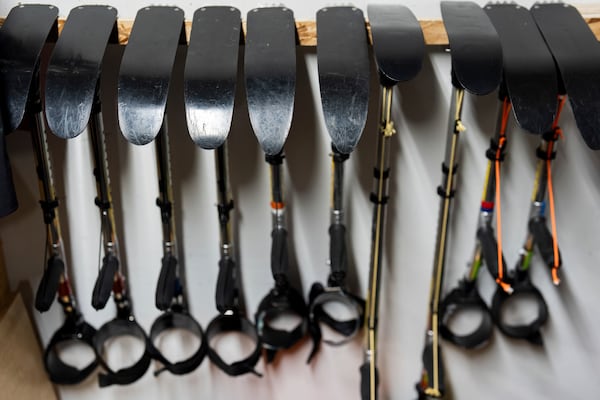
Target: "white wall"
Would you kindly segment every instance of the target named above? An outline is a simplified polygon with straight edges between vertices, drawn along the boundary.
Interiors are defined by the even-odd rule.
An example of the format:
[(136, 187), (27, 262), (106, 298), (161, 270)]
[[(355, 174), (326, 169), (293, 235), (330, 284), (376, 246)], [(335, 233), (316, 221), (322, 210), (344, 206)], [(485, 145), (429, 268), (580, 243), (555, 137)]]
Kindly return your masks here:
[[(448, 381), (457, 399), (487, 398), (583, 399), (600, 390), (596, 372), (600, 367), (597, 309), (600, 300), (597, 240), (600, 236), (599, 212), (600, 190), (596, 177), (600, 156), (584, 147), (568, 106), (561, 120), (566, 139), (560, 145), (554, 171), (559, 239), (564, 262), (562, 286), (554, 289), (547, 270), (536, 255), (532, 275), (549, 305), (550, 319), (543, 329), (544, 349), (504, 337), (496, 330), (490, 346), (470, 353), (443, 342)], [(381, 399), (415, 398), (414, 387), (421, 369), (421, 354), (438, 211), (436, 188), (440, 180), (440, 164), (443, 156), (450, 89), (450, 56), (440, 48), (430, 48), (421, 73), (414, 81), (402, 85), (395, 91), (394, 116), (399, 134), (393, 138), (391, 192), (379, 324)], [(150, 370), (140, 381), (125, 387), (98, 389), (95, 374), (79, 386), (59, 388), (62, 398), (107, 400), (125, 396), (132, 399), (187, 398), (224, 399), (359, 399), (359, 366), (362, 362), (362, 342), (360, 338), (343, 348), (324, 347), (310, 366), (304, 364), (311, 346), (309, 339), (285, 354), (274, 365), (258, 364), (266, 376), (230, 378), (205, 360), (198, 370), (181, 378), (166, 373), (155, 379)], [(315, 48), (299, 50), (296, 110), (287, 145), (287, 188), (292, 259), (298, 268), (305, 294), (315, 280), (323, 281), (327, 276), (329, 183), (329, 142), (320, 109)], [(120, 49), (111, 47), (103, 79), (103, 93), (111, 177), (124, 257), (137, 319), (147, 330), (159, 313), (154, 307), (154, 291), (161, 258), (160, 216), (155, 204), (157, 189), (153, 146), (138, 147), (127, 144), (117, 129), (114, 97)], [(205, 326), (215, 316), (214, 291), (217, 276), (218, 236), (215, 200), (213, 154), (194, 147), (185, 130), (181, 93), (182, 63), (178, 64), (169, 108), (172, 158), (181, 260), (187, 271), (187, 286), (193, 315)], [(268, 171), (248, 121), (243, 91), (240, 84), (230, 143), (231, 179), (237, 208), (238, 242), (247, 303), (251, 315), (272, 284), (269, 266), (270, 211), (268, 205)], [(97, 327), (114, 316), (114, 305), (96, 313), (89, 301), (97, 272), (99, 228), (87, 133), (67, 143), (51, 136), (50, 142), (69, 262), (81, 308), (87, 320)], [(468, 130), (461, 137), (457, 196), (454, 204), (445, 288), (450, 288), (461, 277), (472, 250), (485, 163), (484, 153), (495, 124), (496, 95), (479, 98), (467, 97), (463, 118)], [(29, 136), (25, 131), (7, 137), (20, 203), (19, 211), (0, 222), (0, 235), (13, 289), (23, 279), (36, 288), (42, 273), (44, 235)], [(363, 138), (348, 164), (346, 179), (350, 255), (361, 293), (365, 293), (368, 277), (372, 204), (368, 201), (376, 147), (377, 83), (373, 73), (369, 119)], [(510, 149), (503, 170), (504, 248), (508, 264), (513, 267), (524, 236), (538, 140), (514, 127), (511, 120)], [(60, 308), (55, 305), (47, 314), (34, 313), (42, 341), (46, 343), (62, 319)], [(439, 18), (439, 2), (406, 2), (420, 19)], [(323, 1), (288, 2), (298, 19), (312, 19)], [(138, 1), (118, 6), (122, 18), (133, 19), (136, 9), (148, 3)], [(479, 282), (486, 300), (490, 300), (494, 285), (486, 271)], [(64, 16), (79, 2), (55, 1)], [(244, 12), (259, 4), (246, 1), (228, 2)], [(180, 3), (188, 19), (200, 4)], [(0, 15), (6, 15), (14, 3), (1, 2)], [(121, 349), (125, 359), (133, 350), (125, 344)], [(235, 341), (223, 343), (234, 351)], [(364, 9), (366, 1), (355, 3)]]

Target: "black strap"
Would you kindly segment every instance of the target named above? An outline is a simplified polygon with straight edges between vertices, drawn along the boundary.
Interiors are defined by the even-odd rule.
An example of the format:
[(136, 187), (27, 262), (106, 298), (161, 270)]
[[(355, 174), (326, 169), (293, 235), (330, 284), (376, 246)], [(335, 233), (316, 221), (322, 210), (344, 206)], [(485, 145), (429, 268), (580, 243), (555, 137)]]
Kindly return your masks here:
[[(166, 370), (176, 375), (181, 375), (189, 373), (195, 370), (202, 362), (207, 352), (207, 341), (203, 331), (200, 325), (191, 315), (186, 312), (177, 312), (169, 311), (160, 315), (154, 322), (150, 330), (149, 352), (153, 358), (163, 364), (163, 367), (154, 372), (155, 377)], [(199, 339), (200, 344), (194, 353), (188, 358), (182, 361), (174, 362), (169, 361), (154, 343), (161, 333), (171, 329), (182, 329), (192, 333)]]
[[(278, 285), (269, 292), (262, 300), (255, 315), (256, 327), (259, 337), (263, 345), (267, 350), (267, 361), (272, 362), (278, 349), (288, 349), (301, 340), (306, 334), (308, 326), (308, 309), (301, 294), (287, 283)], [(291, 330), (287, 330), (275, 329), (268, 324), (279, 315), (290, 313), (299, 316), (302, 320), (296, 327)]]
[[(546, 218), (543, 216), (537, 216), (532, 218), (531, 218), (528, 224), (528, 228), (534, 239), (534, 243), (538, 250), (545, 264), (551, 269), (555, 266), (554, 243), (554, 239), (546, 224)], [(562, 258), (559, 250), (558, 255), (558, 266), (562, 265)]]
[(171, 254), (165, 254), (163, 258), (155, 295), (155, 305), (159, 310), (164, 311), (169, 308), (174, 298), (177, 294), (178, 280), (177, 273), (176, 275), (177, 259)]
[(216, 306), (219, 312), (223, 313), (229, 310), (237, 309), (238, 305), (238, 298), (239, 292), (237, 287), (236, 266), (234, 261), (231, 257), (225, 256), (220, 259), (219, 264), (219, 271), (216, 290), (215, 294)]
[(98, 360), (96, 356), (87, 366), (80, 369), (69, 364), (63, 361), (60, 356), (59, 347), (68, 342), (75, 342), (83, 344), (93, 349), (93, 338), (96, 333), (96, 329), (84, 321), (79, 314), (74, 314), (67, 317), (63, 325), (55, 332), (45, 350), (44, 355), (44, 365), (51, 381), (57, 384), (75, 384), (79, 383), (85, 379), (95, 370), (98, 365)]
[[(115, 318), (102, 326), (97, 332), (93, 340), (93, 346), (100, 365), (107, 372), (99, 374), (99, 387), (106, 387), (114, 384), (123, 385), (133, 383), (143, 376), (149, 367), (151, 360), (151, 355), (149, 350), (153, 347), (142, 328), (132, 317), (131, 319)], [(103, 357), (104, 347), (107, 341), (116, 336), (129, 336), (137, 338), (143, 341), (145, 349), (140, 359), (130, 366), (115, 371), (110, 368)]]
[(92, 305), (96, 310), (103, 309), (106, 305), (113, 289), (115, 275), (119, 269), (119, 260), (114, 254), (107, 254), (102, 261), (102, 265), (93, 290), (92, 299)]
[[(515, 278), (510, 281), (513, 290), (513, 294), (509, 295), (498, 286), (492, 299), (491, 312), (492, 317), (500, 330), (506, 335), (510, 337), (524, 339), (534, 344), (543, 345), (543, 340), (540, 331), (540, 329), (548, 319), (548, 312), (547, 305), (541, 293), (531, 282), (527, 273), (516, 274)], [(534, 297), (538, 305), (538, 315), (533, 321), (527, 324), (515, 325), (505, 323), (502, 318), (502, 309), (505, 302), (511, 297), (517, 297), (521, 295), (529, 295)]]
[[(346, 343), (353, 338), (356, 333), (361, 329), (364, 317), (365, 305), (364, 300), (348, 292), (340, 287), (334, 287), (324, 288), (322, 284), (318, 283), (314, 283), (311, 288), (309, 296), (309, 332), (312, 338), (313, 346), (306, 363), (311, 361), (319, 350), (319, 346), (322, 339), (322, 335), (320, 323), (324, 323), (336, 332), (342, 335), (344, 338), (338, 341), (329, 340), (325, 340), (326, 343), (332, 345), (340, 345)], [(345, 305), (350, 309), (354, 309), (356, 317), (354, 318), (342, 320), (336, 318), (326, 311), (324, 307), (324, 303), (340, 303)]]
[[(254, 369), (260, 358), (262, 346), (262, 344), (255, 327), (250, 321), (243, 317), (238, 313), (232, 314), (221, 314), (213, 319), (208, 326), (206, 332), (206, 340), (208, 344), (208, 355), (211, 361), (224, 372), (230, 376), (238, 376), (248, 373), (252, 373), (262, 378), (262, 375)], [(210, 341), (218, 335), (232, 332), (237, 332), (243, 334), (255, 343), (255, 347), (252, 353), (247, 357), (241, 360), (233, 362), (229, 364), (225, 362), (214, 348), (210, 346)]]
[[(459, 282), (458, 286), (445, 296), (440, 305), (441, 322), (440, 327), (440, 332), (444, 338), (458, 346), (469, 349), (476, 348), (488, 342), (493, 333), (494, 324), (491, 316), (486, 304), (481, 297), (474, 281), (468, 281), (464, 279)], [(481, 316), (481, 321), (478, 327), (469, 333), (460, 335), (452, 332), (448, 325), (451, 316), (463, 310), (475, 310), (479, 312)]]

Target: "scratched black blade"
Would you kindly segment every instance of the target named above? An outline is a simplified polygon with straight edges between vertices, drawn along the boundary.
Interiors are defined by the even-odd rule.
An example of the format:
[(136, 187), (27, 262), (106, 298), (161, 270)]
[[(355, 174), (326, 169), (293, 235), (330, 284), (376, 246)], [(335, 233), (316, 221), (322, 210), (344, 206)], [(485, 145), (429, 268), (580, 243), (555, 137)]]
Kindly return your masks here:
[(479, 5), (469, 1), (451, 2), (443, 1), (440, 5), (444, 24), (448, 35), (451, 52), (453, 79), (454, 83), (459, 85), (466, 90), (477, 95), (485, 95), (496, 89), (500, 83), (502, 71), (502, 49), (497, 33), (489, 19)]
[(368, 14), (373, 42), (373, 48), (380, 76), (380, 82), (386, 86), (392, 86), (399, 82), (411, 80), (421, 70), (422, 62), (425, 52), (425, 44), (422, 30), (418, 21), (414, 15), (407, 7), (396, 4), (387, 4), (383, 5), (368, 5)]
[(186, 43), (184, 25), (184, 14), (181, 9), (172, 7), (154, 6), (142, 8), (138, 11), (122, 60), (119, 73), (118, 88), (118, 119), (121, 130), (125, 138), (133, 144), (141, 145), (149, 143), (155, 139), (163, 122), (172, 70), (178, 45)]
[(246, 37), (244, 71), (249, 115), (252, 127), (262, 149), (266, 154), (273, 155), (278, 154), (282, 150), (291, 125), (294, 103), (296, 79), (296, 33), (293, 12), (287, 8), (276, 7), (272, 8), (257, 8), (250, 11), (247, 16), (247, 33)]
[(195, 12), (185, 67), (184, 80), (184, 96), (188, 130), (191, 137), (198, 146), (207, 149), (214, 149), (222, 145), (229, 133), (233, 114), (238, 65), (238, 58), (241, 30), (241, 18), (239, 9), (226, 6), (204, 7)]
[(317, 56), (321, 102), (325, 121), (332, 143), (339, 152), (349, 154), (353, 151), (359, 140), (364, 128), (367, 116), (369, 93), (369, 77), (370, 71), (367, 35), (364, 17), (362, 11), (353, 7), (331, 7), (322, 9), (317, 12)]
[(15, 130), (22, 121), (33, 77), (39, 63), (40, 54), (45, 42), (55, 40), (57, 36), (57, 18), (58, 10), (55, 6), (41, 5), (23, 5), (12, 8), (0, 30), (0, 218), (15, 211), (18, 206), (6, 144), (5, 135)]
[(85, 129), (90, 117), (98, 80), (100, 75), (102, 60), (110, 38), (114, 44), (117, 40), (117, 32), (116, 23), (117, 11), (113, 7), (103, 6), (83, 6), (75, 8), (70, 12), (53, 52), (48, 67), (46, 81), (45, 108), (46, 116), (50, 130), (59, 137), (66, 139), (76, 137)]
[(504, 81), (517, 123), (525, 130), (535, 134), (539, 134), (550, 131), (557, 107), (558, 79), (553, 58), (530, 13), (526, 8), (513, 4), (489, 4), (484, 7), (496, 29), (501, 40), (504, 59)]
[(531, 10), (532, 15), (546, 42), (558, 66), (573, 112), (579, 130), (585, 142), (591, 149), (596, 150), (600, 149), (600, 95), (600, 50), (597, 39), (583, 18), (575, 8), (567, 4), (560, 3), (548, 4), (536, 3)]

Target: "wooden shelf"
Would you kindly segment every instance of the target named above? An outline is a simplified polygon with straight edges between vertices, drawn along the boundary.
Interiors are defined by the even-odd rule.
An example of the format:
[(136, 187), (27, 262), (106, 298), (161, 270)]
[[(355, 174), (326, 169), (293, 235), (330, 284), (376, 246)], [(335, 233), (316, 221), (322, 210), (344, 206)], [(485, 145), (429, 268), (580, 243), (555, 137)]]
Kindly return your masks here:
[[(423, 30), (425, 41), (427, 45), (448, 45), (448, 39), (442, 20), (421, 20), (420, 23)], [(296, 21), (296, 25), (301, 46), (316, 46), (317, 42), (315, 21)], [(600, 18), (597, 13), (598, 7), (589, 8), (591, 7), (578, 7), (597, 39), (600, 39)], [(119, 34), (119, 40), (121, 44), (126, 44), (133, 24), (133, 20), (118, 20)], [(186, 21), (185, 25), (188, 41), (191, 30), (191, 21)], [(65, 20), (61, 18), (59, 21), (59, 31), (61, 30)], [(0, 18), (0, 26), (4, 22), (4, 18)], [(366, 22), (367, 29), (370, 31), (368, 22)], [(245, 21), (242, 26), (245, 32)]]

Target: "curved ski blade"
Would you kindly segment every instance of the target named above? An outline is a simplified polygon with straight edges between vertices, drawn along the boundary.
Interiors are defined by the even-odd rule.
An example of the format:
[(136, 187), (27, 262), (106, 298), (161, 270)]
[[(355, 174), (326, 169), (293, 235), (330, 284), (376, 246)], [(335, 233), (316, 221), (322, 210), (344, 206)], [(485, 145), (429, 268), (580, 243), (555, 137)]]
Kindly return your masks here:
[(172, 70), (178, 44), (186, 44), (184, 25), (184, 14), (182, 10), (175, 7), (153, 6), (143, 8), (138, 11), (122, 60), (119, 73), (118, 88), (118, 119), (121, 130), (124, 136), (129, 142), (139, 145), (147, 144), (154, 140), (158, 134), (163, 122)]
[(117, 43), (116, 9), (108, 6), (81, 6), (71, 10), (52, 54), (47, 71), (45, 101), (45, 108), (46, 116), (50, 130), (58, 136), (65, 139), (77, 137), (85, 128), (89, 120), (94, 99), (98, 80), (100, 75), (101, 65), (105, 50), (110, 38), (113, 43)]
[(496, 89), (500, 83), (502, 71), (502, 48), (496, 30), (480, 6), (473, 2), (465, 1), (452, 2), (444, 1), (440, 3), (444, 25), (448, 35), (451, 52), (453, 83), (476, 95), (485, 95)]
[(546, 42), (558, 66), (573, 112), (577, 126), (585, 142), (591, 149), (596, 150), (600, 149), (600, 86), (600, 49), (596, 38), (583, 18), (575, 8), (567, 4), (559, 3), (540, 4), (536, 3), (531, 10), (532, 15)]
[(2, 115), (2, 124), (0, 133), (8, 134), (15, 130), (20, 124), (23, 118), (33, 76), (38, 65), (41, 51), (46, 41), (55, 41), (58, 35), (57, 26), (58, 8), (48, 5), (21, 5), (13, 8), (10, 12), (0, 30), (0, 111)]
[(364, 17), (362, 11), (353, 7), (332, 7), (320, 9), (317, 13), (317, 56), (321, 102), (326, 125), (333, 144), (338, 151), (345, 154), (350, 154), (356, 146), (362, 134), (367, 117), (369, 94), (369, 81), (370, 69), (367, 36)]
[(11, 167), (6, 147), (5, 136), (15, 130), (21, 122), (23, 118), (32, 81), (38, 65), (41, 51), (45, 42), (51, 40), (55, 40), (58, 34), (57, 25), (57, 18), (58, 10), (55, 6), (41, 5), (22, 5), (12, 8), (0, 30), (0, 217), (7, 216), (17, 209), (18, 203), (13, 180)]
[(485, 10), (496, 29), (501, 39), (504, 62), (504, 81), (517, 123), (524, 129), (535, 134), (539, 134), (550, 131), (557, 107), (558, 82), (554, 61), (528, 9), (514, 4), (492, 4), (486, 6)]
[(280, 153), (288, 135), (292, 119), (294, 103), (296, 79), (296, 31), (293, 13), (290, 9), (279, 7), (272, 8), (257, 8), (250, 11), (247, 16), (247, 27), (244, 68), (247, 100), (250, 119), (252, 127), (262, 149), (267, 155), (274, 155)]
[(226, 6), (216, 6), (199, 8), (194, 14), (192, 30), (186, 60), (184, 78), (184, 96), (188, 131), (193, 141), (199, 146), (206, 149), (214, 149), (223, 144), (227, 137), (230, 129), (233, 113), (238, 67), (238, 58), (241, 30), (241, 15), (238, 9)]
[(380, 76), (380, 83), (385, 86), (392, 86), (399, 82), (413, 79), (421, 69), (425, 50), (425, 44), (422, 30), (418, 21), (414, 15), (407, 7), (397, 4), (373, 5), (367, 7), (373, 42), (373, 48)]

